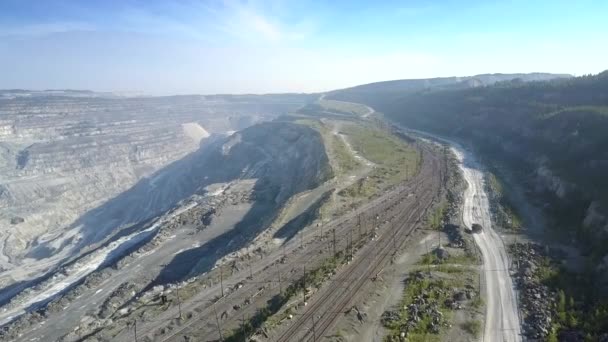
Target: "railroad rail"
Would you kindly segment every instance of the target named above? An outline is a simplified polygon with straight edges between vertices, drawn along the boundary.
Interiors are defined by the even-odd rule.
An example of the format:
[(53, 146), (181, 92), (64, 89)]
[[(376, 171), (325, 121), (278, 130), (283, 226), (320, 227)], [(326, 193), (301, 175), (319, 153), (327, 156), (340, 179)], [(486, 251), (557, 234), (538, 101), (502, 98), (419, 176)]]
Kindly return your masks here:
[[(386, 265), (392, 255), (389, 251), (402, 246), (432, 205), (437, 193), (432, 186), (433, 180), (429, 179), (431, 185), (426, 189), (418, 201), (412, 203), (402, 210), (406, 217), (404, 221), (396, 223), (373, 244), (368, 244), (347, 269), (342, 270), (342, 277), (354, 278), (353, 282), (345, 289), (329, 283), (322, 295), (318, 296), (302, 315), (298, 315), (294, 322), (276, 341), (283, 342), (298, 340), (302, 341), (315, 340), (317, 336), (322, 336), (335, 322), (339, 314), (343, 312), (370, 278)], [(307, 324), (312, 324), (314, 329), (306, 328)], [(439, 168), (435, 167), (435, 173), (439, 173)], [(439, 162), (434, 159), (433, 164)], [(441, 182), (437, 181), (438, 187)]]
[[(341, 310), (347, 305), (353, 294), (357, 293), (367, 280), (386, 264), (390, 255), (389, 250), (395, 246), (394, 239), (399, 239), (397, 248), (403, 244), (426, 210), (430, 207), (435, 191), (433, 184), (439, 186), (440, 182), (435, 179), (439, 171), (440, 158), (426, 148), (420, 148), (424, 156), (419, 174), (407, 183), (398, 186), (386, 195), (374, 200), (348, 215), (343, 216), (324, 226), (325, 235), (329, 234), (332, 227), (336, 229), (338, 238), (345, 240), (351, 233), (350, 229), (355, 223), (359, 214), (365, 215), (367, 221), (378, 216), (383, 219), (391, 215), (389, 230), (384, 230), (378, 240), (365, 244), (347, 269), (356, 269), (356, 274), (364, 273), (353, 281), (342, 276), (329, 281), (329, 288), (334, 287), (348, 295), (335, 296), (336, 289), (328, 292), (335, 294), (324, 295), (327, 291), (321, 293), (322, 298), (331, 297), (331, 303)], [(217, 331), (211, 328), (215, 323), (214, 311), (222, 312), (229, 311), (235, 303), (229, 294), (214, 303), (210, 303), (204, 307), (198, 306), (190, 318), (179, 326), (159, 336), (157, 325), (153, 325), (148, 329), (141, 330), (141, 335), (166, 341), (182, 341), (185, 334), (197, 333), (197, 340), (215, 340), (219, 337)], [(257, 297), (252, 294), (259, 292), (260, 284), (270, 284), (269, 291), (277, 281), (275, 272), (260, 272), (255, 281), (244, 279), (231, 281), (232, 285), (240, 283), (244, 286), (238, 291), (239, 298), (248, 293), (251, 294), (249, 304), (242, 306), (237, 315), (231, 315), (222, 323), (225, 325), (234, 324), (246, 315), (251, 316), (275, 294), (265, 291)], [(283, 253), (299, 260), (322, 262), (328, 256), (324, 254), (324, 245), (320, 244), (317, 248), (306, 248), (302, 251), (295, 240)], [(308, 319), (314, 315), (318, 305), (324, 301), (313, 297), (313, 303), (309, 308), (281, 337), (280, 341), (294, 340), (290, 336), (300, 330)], [(319, 318), (317, 334), (328, 330), (337, 317), (327, 312)], [(300, 275), (293, 272), (293, 267), (290, 271), (284, 272), (282, 281), (285, 286), (298, 280)], [(285, 255), (276, 252), (276, 257), (268, 262), (264, 270), (274, 267)], [(419, 200), (408, 203), (406, 207), (398, 206), (402, 201), (413, 200), (407, 196), (413, 192)], [(354, 283), (345, 289), (331, 284), (342, 281)], [(318, 234), (308, 234), (307, 243), (319, 238)], [(375, 246), (381, 246), (381, 252), (374, 251)], [(373, 260), (369, 264), (363, 265), (363, 260)], [(412, 218), (418, 213), (417, 220), (412, 224)], [(417, 194), (421, 188), (425, 191), (421, 194)], [(409, 229), (404, 235), (402, 229)], [(426, 206), (421, 204), (429, 202)]]

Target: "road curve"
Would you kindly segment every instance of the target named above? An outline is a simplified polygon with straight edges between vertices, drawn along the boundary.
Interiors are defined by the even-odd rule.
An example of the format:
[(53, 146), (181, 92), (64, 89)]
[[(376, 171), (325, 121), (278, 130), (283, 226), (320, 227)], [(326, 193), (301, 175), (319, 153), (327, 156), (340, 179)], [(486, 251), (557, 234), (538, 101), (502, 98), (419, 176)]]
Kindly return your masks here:
[(459, 159), (464, 178), (468, 184), (464, 194), (463, 223), (470, 228), (474, 222), (483, 225), (483, 231), (478, 234), (474, 234), (474, 238), (481, 251), (483, 259), (483, 270), (485, 279), (486, 299), (486, 316), (483, 341), (503, 341), (507, 342), (516, 341), (521, 341), (521, 327), (517, 310), (517, 301), (515, 292), (509, 272), (509, 261), (503, 241), (492, 227), (488, 198), (485, 191), (483, 173), (479, 170), (479, 166), (471, 155), (453, 146), (453, 151)]

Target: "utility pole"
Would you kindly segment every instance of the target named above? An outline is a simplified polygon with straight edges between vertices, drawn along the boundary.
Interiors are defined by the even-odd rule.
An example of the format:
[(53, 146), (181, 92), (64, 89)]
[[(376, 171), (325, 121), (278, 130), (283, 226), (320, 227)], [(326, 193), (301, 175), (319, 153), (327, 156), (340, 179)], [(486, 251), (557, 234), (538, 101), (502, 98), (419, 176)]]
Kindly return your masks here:
[(181, 302), (179, 294), (179, 287), (180, 286), (176, 287), (176, 291), (178, 306), (179, 313), (179, 317), (180, 321), (182, 319)]
[[(429, 259), (431, 257), (430, 250), (429, 251), (428, 241), (425, 241), (425, 242), (427, 253), (428, 256), (429, 254)], [(431, 273), (430, 264), (430, 259), (428, 263), (427, 264), (427, 268), (429, 276)]]
[(213, 305), (214, 315), (215, 313), (216, 323), (220, 340), (221, 341), (223, 341), (223, 337), (222, 335), (220, 323), (216, 308), (215, 303)]
[(250, 258), (250, 256), (248, 261), (250, 274), (249, 275), (250, 278), (253, 279), (252, 267)]
[(313, 338), (313, 342), (316, 342), (316, 335), (315, 326), (314, 313), (311, 318), (312, 320), (312, 324)]
[(304, 265), (303, 270), (303, 286), (302, 284), (303, 290), (303, 303), (307, 302), (306, 301), (306, 268)]
[(137, 320), (134, 320), (134, 334), (135, 342), (139, 341), (138, 340), (137, 335)]
[(393, 236), (393, 244), (394, 250), (396, 253), (397, 249), (397, 245), (396, 238), (397, 231), (395, 228)]
[(303, 248), (303, 235), (304, 233), (302, 229), (300, 232), (300, 246), (302, 250)]
[(482, 280), (482, 273), (483, 269), (484, 268), (480, 269), (479, 276), (479, 287), (478, 296), (481, 296), (481, 292)]
[(336, 256), (336, 241), (335, 228), (332, 228), (333, 240), (333, 255)]
[(281, 295), (282, 293), (282, 289), (281, 276), (280, 272), (279, 263), (275, 264), (277, 265), (277, 270), (279, 286), (279, 291)]
[(353, 258), (353, 229), (351, 225), (350, 234), (350, 259), (352, 262)]
[(361, 236), (361, 232), (362, 224), (361, 219), (361, 215), (359, 212), (358, 219), (358, 237), (360, 240)]
[(439, 230), (438, 233), (438, 248), (442, 247), (441, 246), (441, 230)]
[(220, 267), (220, 277), (221, 293), (221, 297), (224, 297), (223, 279), (223, 269), (221, 265)]
[(241, 325), (241, 332), (242, 330), (244, 337), (245, 342), (246, 340), (247, 332), (245, 328), (245, 316), (246, 315), (242, 314)]

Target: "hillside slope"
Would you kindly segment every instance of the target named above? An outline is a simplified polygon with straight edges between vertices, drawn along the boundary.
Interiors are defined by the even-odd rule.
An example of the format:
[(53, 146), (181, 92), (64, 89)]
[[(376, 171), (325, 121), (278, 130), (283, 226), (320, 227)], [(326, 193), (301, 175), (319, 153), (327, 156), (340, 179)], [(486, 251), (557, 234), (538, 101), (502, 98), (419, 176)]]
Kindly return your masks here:
[(545, 261), (538, 269), (540, 281), (554, 292), (570, 298), (567, 314), (564, 305), (552, 308), (555, 320), (553, 334), (583, 333), (591, 338), (602, 336), (608, 331), (607, 321), (603, 318), (608, 307), (608, 275), (608, 177), (608, 71), (597, 75), (540, 82), (524, 82), (520, 79), (500, 82), (492, 85), (459, 89), (429, 88), (407, 91), (382, 86), (381, 90), (360, 92), (356, 88), (339, 91), (331, 95), (330, 99), (354, 101), (369, 105), (392, 120), (408, 127), (441, 135), (460, 141), (471, 147), (493, 169), (508, 177), (513, 185), (542, 212), (547, 230), (542, 230), (541, 245), (568, 246)]
[(556, 198), (555, 206), (567, 203), (577, 211), (575, 215), (581, 228), (592, 228), (595, 233), (601, 234), (608, 233), (608, 222), (599, 214), (603, 211), (607, 213), (608, 197), (605, 190), (608, 186), (608, 179), (604, 176), (608, 169), (608, 110), (608, 71), (599, 75), (550, 81), (528, 83), (515, 80), (488, 86), (456, 90), (425, 90), (393, 96), (390, 101), (385, 101), (387, 91), (378, 92), (373, 100), (361, 98), (349, 89), (332, 96), (338, 99), (356, 99), (370, 104), (390, 118), (409, 127), (432, 132), (469, 142), (485, 157), (506, 163), (521, 175), (527, 176), (538, 192), (546, 191)]
[[(250, 242), (272, 222), (283, 206), (293, 195), (316, 187), (331, 177), (332, 173), (320, 134), (311, 128), (288, 122), (269, 122), (255, 125), (215, 141), (162, 170), (151, 191), (149, 181), (144, 181), (90, 213), (84, 214), (86, 228), (78, 233), (84, 236), (94, 235), (99, 210), (109, 216), (132, 211), (146, 213), (144, 198), (156, 192), (175, 192), (174, 197), (184, 198), (160, 215), (117, 232), (109, 241), (81, 256), (61, 265), (36, 281), (17, 291), (6, 289), (0, 292), (1, 301), (0, 324), (5, 324), (19, 317), (11, 327), (4, 330), (16, 335), (30, 324), (36, 324), (36, 309), (52, 312), (63, 311), (66, 301), (79, 301), (64, 315), (47, 315), (52, 320), (44, 338), (56, 340), (79, 324), (84, 313), (99, 312), (101, 303), (115, 295), (114, 290), (127, 283), (136, 291), (122, 293), (125, 301), (139, 295), (139, 291), (154, 290), (155, 286), (179, 282), (209, 272), (219, 260), (239, 250)], [(0, 340), (5, 340), (8, 335), (1, 335)]]
[[(201, 145), (220, 136), (240, 130), (262, 121), (267, 121), (300, 107), (308, 97), (303, 95), (176, 96), (135, 98), (108, 97), (88, 92), (60, 92), (0, 91), (0, 227), (0, 269), (5, 271), (0, 276), (0, 287), (37, 276), (54, 266), (57, 260), (70, 256), (89, 244), (105, 239), (113, 230), (154, 216), (169, 208), (193, 190), (176, 184), (174, 175)], [(111, 208), (111, 199), (124, 198), (128, 189), (130, 196), (139, 195), (137, 201), (123, 202)], [(154, 187), (163, 183), (167, 188)]]

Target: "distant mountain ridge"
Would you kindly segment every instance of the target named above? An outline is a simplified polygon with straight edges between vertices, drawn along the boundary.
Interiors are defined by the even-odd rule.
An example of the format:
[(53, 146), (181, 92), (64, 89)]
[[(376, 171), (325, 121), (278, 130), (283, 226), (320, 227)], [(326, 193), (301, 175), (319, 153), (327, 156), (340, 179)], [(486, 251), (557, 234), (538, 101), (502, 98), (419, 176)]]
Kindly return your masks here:
[(394, 92), (427, 89), (440, 89), (444, 87), (450, 88), (459, 85), (463, 88), (491, 85), (500, 82), (518, 79), (524, 82), (545, 81), (555, 79), (570, 78), (575, 77), (569, 74), (535, 73), (519, 73), (509, 74), (495, 73), (493, 74), (481, 74), (472, 76), (458, 77), (459, 76), (421, 79), (409, 79), (395, 80), (375, 82), (338, 90), (331, 92), (332, 93), (359, 91), (387, 91)]
[(344, 101), (359, 102), (372, 106), (382, 106), (383, 104), (392, 102), (405, 95), (414, 93), (447, 90), (452, 90), (467, 89), (493, 85), (502, 82), (533, 82), (572, 78), (572, 75), (564, 74), (536, 73), (517, 73), (515, 74), (482, 74), (473, 76), (461, 77), (449, 77), (422, 79), (410, 79), (376, 82), (343, 89), (332, 91), (327, 94), (328, 99), (332, 98)]
[[(473, 77), (464, 82), (453, 79), (445, 79), (422, 81), (400, 81), (361, 86), (334, 92), (327, 98), (362, 103), (370, 106), (391, 120), (404, 126), (448, 137), (469, 146), (504, 183), (503, 188), (509, 203), (524, 219), (523, 225), (532, 240), (539, 239), (541, 244), (548, 250), (556, 246), (565, 247), (581, 259), (578, 264), (565, 267), (572, 258), (558, 251), (551, 258), (556, 265), (551, 271), (543, 271), (541, 283), (556, 292), (561, 291), (571, 299), (569, 303), (567, 320), (555, 315), (551, 328), (561, 341), (606, 341), (608, 332), (608, 221), (608, 71), (599, 74), (572, 78), (561, 77), (544, 81), (536, 75), (525, 78), (493, 77)], [(485, 81), (493, 84), (480, 86)]]
[[(456, 138), (468, 142), (489, 159), (499, 160), (523, 176), (522, 181), (529, 182), (529, 187), (540, 193), (552, 194), (552, 198), (543, 197), (548, 211), (561, 215), (558, 224), (572, 228), (572, 233), (593, 244), (598, 255), (607, 255), (608, 249), (597, 236), (608, 237), (608, 133), (608, 70), (597, 75), (569, 78), (562, 75), (540, 74), (486, 75), (472, 76), (464, 80), (478, 80), (487, 86), (468, 87), (456, 78), (409, 81), (392, 81), (335, 91), (328, 98), (367, 104), (396, 122), (418, 129)], [(404, 86), (413, 84), (419, 88), (409, 87), (410, 91), (404, 91)]]

